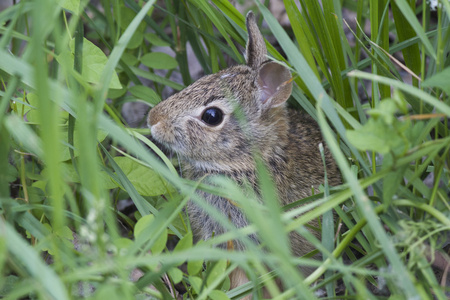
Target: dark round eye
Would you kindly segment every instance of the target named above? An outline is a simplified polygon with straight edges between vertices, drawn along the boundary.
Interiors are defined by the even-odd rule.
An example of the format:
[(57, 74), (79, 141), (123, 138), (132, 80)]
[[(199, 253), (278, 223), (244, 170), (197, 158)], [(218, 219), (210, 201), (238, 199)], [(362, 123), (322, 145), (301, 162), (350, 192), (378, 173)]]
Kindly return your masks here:
[(223, 118), (223, 111), (216, 107), (213, 107), (206, 109), (203, 113), (201, 118), (203, 122), (204, 122), (209, 125), (213, 126), (217, 126), (218, 125), (222, 122)]

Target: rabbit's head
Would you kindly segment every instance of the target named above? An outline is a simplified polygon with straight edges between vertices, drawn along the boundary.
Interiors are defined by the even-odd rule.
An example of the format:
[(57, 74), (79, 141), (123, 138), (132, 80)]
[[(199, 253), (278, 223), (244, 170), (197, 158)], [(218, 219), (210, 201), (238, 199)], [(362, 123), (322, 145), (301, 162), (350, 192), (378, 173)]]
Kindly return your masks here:
[(286, 111), (284, 104), (291, 94), (292, 86), (290, 72), (283, 66), (275, 62), (270, 61), (266, 56), (267, 52), (264, 40), (257, 26), (254, 15), (251, 11), (247, 16), (246, 22), (249, 36), (246, 49), (246, 65), (240, 65), (228, 68), (217, 73), (203, 77), (180, 92), (161, 102), (150, 111), (148, 121), (152, 135), (155, 139), (179, 154), (184, 159), (193, 165), (204, 170), (217, 171), (224, 171), (248, 169), (252, 160), (252, 146), (263, 148), (268, 144), (277, 144), (278, 126), (286, 127)]

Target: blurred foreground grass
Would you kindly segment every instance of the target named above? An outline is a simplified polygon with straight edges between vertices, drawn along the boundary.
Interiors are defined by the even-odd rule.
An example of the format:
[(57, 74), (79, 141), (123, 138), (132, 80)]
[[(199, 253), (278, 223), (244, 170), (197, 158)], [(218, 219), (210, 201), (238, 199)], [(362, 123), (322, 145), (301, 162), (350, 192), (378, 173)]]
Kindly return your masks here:
[[(197, 197), (194, 190), (201, 189), (242, 200), (244, 192), (228, 181), (218, 181), (214, 187), (180, 178), (177, 173), (177, 160), (167, 158), (144, 136), (149, 130), (132, 128), (121, 116), (121, 109), (126, 103), (143, 102), (152, 107), (163, 98), (162, 94), (178, 91), (191, 82), (191, 59), (186, 50), (188, 44), (206, 74), (226, 67), (226, 61), (243, 62), (241, 51), (246, 39), (243, 15), (226, 0), (147, 1), (32, 0), (16, 2), (0, 12), (0, 98), (0, 169), (0, 297), (7, 299), (65, 299), (90, 297), (94, 299), (171, 299), (184, 291), (182, 298), (209, 299), (237, 298), (253, 290), (256, 298), (265, 285), (276, 299), (313, 299), (322, 294), (329, 298), (446, 299), (450, 291), (444, 279), (448, 276), (450, 215), (449, 197), (450, 35), (449, 27), (450, 3), (444, 0), (432, 13), (427, 5), (404, 0), (326, 1), (284, 1), (291, 27), (283, 28), (260, 0), (255, 1), (252, 8), (265, 22), (263, 33), (266, 37), (273, 36), (279, 47), (268, 45), (270, 55), (290, 65), (296, 83), (291, 104), (305, 110), (317, 120), (343, 175), (344, 183), (340, 188), (297, 201), (289, 211), (264, 222), (282, 221), (285, 231), (258, 223), (241, 230), (233, 230), (210, 241), (194, 245), (183, 207), (189, 199), (196, 201), (228, 227), (227, 219)], [(213, 245), (257, 231), (264, 237), (283, 235), (294, 229), (305, 235), (323, 255), (323, 261), (285, 256), (253, 246), (243, 253), (218, 250)], [(323, 218), (322, 235), (323, 243), (309, 236), (303, 225), (333, 209), (339, 217), (334, 227), (329, 215)], [(227, 276), (237, 265), (247, 271), (253, 282), (230, 291)], [(342, 16), (344, 9), (355, 13), (357, 26), (350, 31)], [(316, 266), (316, 271), (305, 279), (294, 266), (298, 264)], [(255, 220), (265, 211), (265, 206), (254, 206), (245, 210)], [(276, 272), (286, 285), (286, 291), (278, 291), (271, 277)], [(130, 198), (138, 212), (128, 213), (119, 207)], [(276, 249), (275, 239), (264, 238), (267, 249)], [(138, 274), (144, 272), (140, 280), (130, 280), (130, 273)], [(174, 51), (174, 57), (165, 53), (168, 47)], [(371, 29), (361, 31), (367, 22)], [(172, 75), (179, 75), (180, 81), (174, 81)], [(339, 224), (346, 225), (336, 234)]]

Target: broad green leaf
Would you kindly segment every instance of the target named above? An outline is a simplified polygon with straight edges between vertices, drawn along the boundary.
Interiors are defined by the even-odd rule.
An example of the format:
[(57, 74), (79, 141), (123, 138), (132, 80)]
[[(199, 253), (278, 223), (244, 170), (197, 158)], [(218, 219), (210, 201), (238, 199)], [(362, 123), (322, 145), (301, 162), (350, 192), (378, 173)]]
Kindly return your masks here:
[[(39, 112), (38, 110), (40, 106), (38, 96), (34, 93), (28, 93), (26, 96), (26, 101), (31, 105), (25, 105), (20, 103), (16, 103), (17, 111), (17, 112), (20, 116), (23, 114), (26, 121), (33, 124), (39, 124), (40, 122)], [(60, 111), (59, 114), (60, 115), (60, 119), (59, 123), (63, 124), (67, 122), (68, 114), (66, 111)]]
[(152, 107), (159, 103), (161, 100), (158, 94), (152, 89), (146, 86), (142, 86), (140, 85), (138, 86), (132, 86), (129, 90), (132, 95), (141, 100), (151, 105)]
[(141, 58), (141, 62), (146, 66), (150, 68), (157, 69), (172, 69), (177, 67), (178, 65), (177, 61), (171, 56), (165, 53), (161, 52), (152, 52), (146, 54)]
[[(101, 76), (106, 64), (108, 60), (107, 56), (103, 52), (103, 51), (94, 44), (85, 38), (83, 39), (82, 60), (82, 76), (88, 83), (98, 84), (102, 82)], [(69, 44), (69, 48), (61, 52), (61, 54), (56, 57), (57, 61), (62, 65), (64, 65), (66, 70), (72, 70), (74, 63), (74, 44), (75, 42), (73, 38)], [(112, 75), (112, 79), (110, 83), (109, 88), (116, 89), (121, 89), (122, 86), (116, 73), (114, 72)]]
[(171, 278), (174, 284), (178, 284), (183, 278), (183, 272), (179, 269), (175, 267), (168, 270), (168, 274)]
[[(74, 157), (79, 156), (80, 154), (78, 147), (80, 144), (80, 138), (78, 132), (78, 127), (79, 126), (75, 125), (74, 134), (74, 142), (73, 140), (74, 146)], [(60, 154), (60, 161), (66, 161), (70, 159), (71, 157), (70, 158), (69, 146), (64, 146), (61, 151)], [(101, 130), (97, 130), (97, 142), (101, 142), (106, 138), (107, 134), (107, 133)], [(62, 140), (67, 140), (67, 131), (68, 127), (64, 127), (63, 130), (63, 135)]]
[(129, 180), (133, 185), (141, 196), (156, 196), (168, 193), (168, 192), (173, 191), (173, 187), (168, 184), (159, 174), (152, 169), (144, 166), (133, 160), (127, 157), (115, 157), (114, 160), (117, 164), (122, 170)]
[(63, 8), (73, 13), (73, 14), (77, 15), (79, 14), (80, 2), (82, 0), (59, 0), (59, 5)]

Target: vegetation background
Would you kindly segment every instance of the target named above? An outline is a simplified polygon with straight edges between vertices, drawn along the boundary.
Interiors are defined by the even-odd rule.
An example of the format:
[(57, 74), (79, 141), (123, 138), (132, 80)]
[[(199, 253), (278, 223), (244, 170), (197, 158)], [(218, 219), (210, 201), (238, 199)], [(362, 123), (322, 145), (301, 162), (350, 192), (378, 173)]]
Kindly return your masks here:
[[(223, 179), (213, 186), (180, 178), (177, 157), (167, 157), (144, 135), (150, 135), (144, 124), (128, 123), (121, 115), (122, 109), (137, 101), (152, 107), (168, 95), (192, 83), (192, 61), (186, 52), (189, 47), (205, 74), (216, 72), (231, 63), (243, 63), (242, 51), (246, 38), (244, 14), (227, 0), (136, 1), (14, 0), (1, 3), (0, 23), (0, 297), (4, 299), (236, 299), (251, 292), (258, 299), (263, 285), (271, 292), (273, 299), (376, 299), (447, 299), (450, 289), (448, 284), (450, 227), (449, 183), (450, 49), (450, 1), (376, 0), (283, 1), (290, 26), (283, 27), (268, 9), (273, 2), (256, 0), (246, 7), (258, 14), (264, 36), (278, 47), (268, 46), (271, 57), (289, 65), (296, 81), (290, 105), (305, 110), (317, 120), (342, 173), (344, 185), (330, 189), (326, 183), (315, 195), (281, 209), (249, 199), (243, 207), (254, 225), (240, 230), (233, 229), (226, 219), (196, 196), (195, 189), (203, 189), (238, 201), (243, 198), (242, 189)], [(231, 230), (212, 240), (194, 245), (183, 207), (191, 197)], [(322, 254), (323, 261), (293, 257), (277, 248), (292, 229), (304, 234)], [(248, 252), (219, 251), (213, 245), (257, 231), (267, 250), (249, 244)], [(246, 270), (253, 282), (230, 291), (227, 275), (238, 266)], [(322, 242), (314, 239), (304, 228), (310, 219), (321, 217)], [(296, 264), (318, 267), (306, 279), (298, 272)], [(271, 277), (276, 274), (282, 279), (287, 289), (280, 292)], [(351, 12), (357, 19), (344, 20), (343, 13)], [(271, 200), (270, 188), (261, 196)], [(263, 185), (270, 185), (270, 180), (262, 178)], [(332, 210), (339, 217), (334, 223)], [(146, 109), (139, 113), (145, 119)]]

